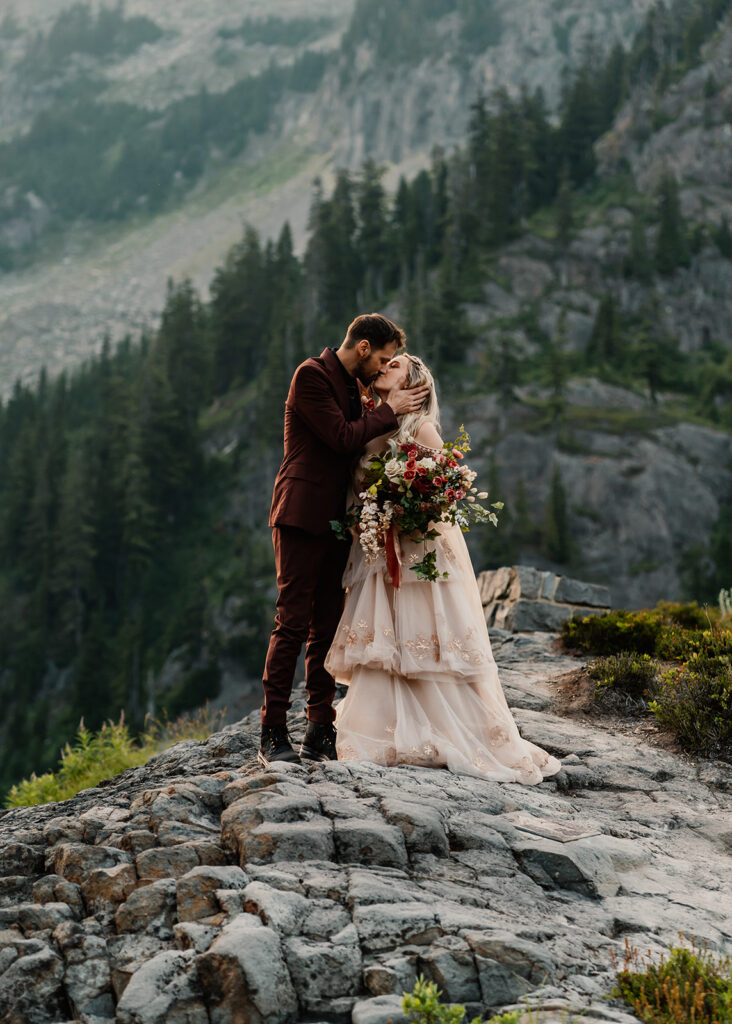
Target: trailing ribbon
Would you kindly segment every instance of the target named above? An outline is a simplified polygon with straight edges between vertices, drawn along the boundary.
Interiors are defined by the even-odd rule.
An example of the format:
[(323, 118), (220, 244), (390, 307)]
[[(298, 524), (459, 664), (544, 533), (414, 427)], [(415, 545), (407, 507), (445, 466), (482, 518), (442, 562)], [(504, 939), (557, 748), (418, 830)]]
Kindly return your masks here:
[(396, 551), (394, 537), (394, 527), (390, 526), (385, 538), (385, 549), (387, 566), (394, 588), (398, 589), (400, 585), (400, 566)]

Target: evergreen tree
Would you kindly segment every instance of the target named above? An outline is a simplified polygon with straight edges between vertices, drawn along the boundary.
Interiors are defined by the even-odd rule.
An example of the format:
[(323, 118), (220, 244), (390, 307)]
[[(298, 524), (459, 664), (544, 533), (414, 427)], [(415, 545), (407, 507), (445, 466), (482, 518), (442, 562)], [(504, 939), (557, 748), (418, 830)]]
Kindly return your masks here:
[(544, 535), (545, 549), (549, 557), (559, 563), (569, 564), (572, 554), (572, 547), (567, 509), (567, 500), (558, 464), (555, 464), (552, 475), (550, 493), (546, 508), (545, 531)]
[(168, 279), (166, 302), (163, 310), (158, 338), (158, 343), (163, 346), (171, 384), (176, 403), (191, 432), (195, 432), (198, 412), (211, 395), (212, 391), (213, 360), (204, 312), (199, 298), (190, 280), (186, 279), (177, 285)]
[(624, 264), (624, 271), (626, 276), (634, 279), (644, 284), (650, 284), (653, 276), (653, 264), (648, 250), (644, 225), (642, 217), (636, 213), (633, 219), (629, 251)]
[(595, 174), (595, 158), (593, 144), (602, 131), (603, 123), (602, 103), (598, 91), (598, 83), (592, 73), (590, 64), (586, 63), (578, 71), (574, 80), (567, 90), (562, 102), (562, 118), (559, 130), (559, 140), (562, 157), (568, 168), (570, 180), (575, 187), (582, 184)]
[(661, 179), (658, 190), (658, 204), (659, 226), (656, 244), (656, 266), (661, 274), (671, 274), (678, 266), (688, 266), (690, 261), (689, 253), (685, 235), (685, 226), (681, 211), (677, 181), (672, 172), (666, 172)]
[(504, 500), (504, 508), (501, 512), (500, 524), (497, 529), (488, 524), (483, 529), (481, 534), (480, 555), (483, 567), (489, 569), (512, 564), (515, 560), (517, 552), (510, 503), (502, 498), (499, 470), (494, 449), (492, 450), (489, 463), (487, 485), (490, 502)]
[(618, 310), (613, 296), (607, 292), (602, 298), (599, 303), (592, 332), (588, 341), (586, 349), (586, 360), (589, 365), (604, 366), (617, 369), (622, 369), (624, 362), (624, 356)]
[(246, 226), (242, 241), (230, 250), (223, 265), (216, 270), (211, 286), (211, 323), (213, 339), (216, 393), (222, 393), (232, 386), (249, 383), (261, 369), (265, 358), (261, 339), (266, 335), (268, 311), (266, 299), (268, 293), (263, 254), (258, 234), (252, 226)]
[(524, 548), (536, 545), (539, 539), (539, 532), (531, 514), (526, 488), (523, 478), (520, 478), (517, 485), (516, 494), (513, 505), (513, 515), (512, 530), (515, 543), (519, 554)]
[(730, 228), (728, 220), (724, 217), (719, 226), (713, 233), (713, 240), (720, 252), (724, 257), (732, 259), (732, 232)]
[(386, 208), (386, 194), (381, 180), (386, 170), (369, 158), (363, 166), (356, 184), (356, 195), (358, 226), (356, 234), (356, 245), (363, 272), (362, 296), (361, 307), (370, 308), (381, 301), (384, 294), (389, 235)]
[(558, 316), (556, 326), (553, 336), (547, 344), (545, 354), (545, 361), (546, 373), (550, 387), (549, 407), (551, 411), (552, 425), (557, 428), (563, 417), (565, 406), (565, 390), (567, 375), (567, 363), (566, 344), (567, 340), (566, 325), (566, 309), (562, 308)]
[(562, 167), (560, 174), (556, 202), (556, 221), (555, 236), (557, 244), (561, 250), (566, 251), (569, 246), (574, 225), (573, 200), (572, 188), (569, 168), (566, 162)]

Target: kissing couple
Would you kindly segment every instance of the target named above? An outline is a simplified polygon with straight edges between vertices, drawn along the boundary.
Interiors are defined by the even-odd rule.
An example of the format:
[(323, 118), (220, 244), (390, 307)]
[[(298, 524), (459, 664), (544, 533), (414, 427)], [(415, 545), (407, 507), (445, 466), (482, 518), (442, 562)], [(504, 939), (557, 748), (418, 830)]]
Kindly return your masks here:
[[(497, 781), (534, 785), (561, 770), (561, 761), (520, 735), (499, 681), (473, 566), (459, 525), (435, 522), (436, 538), (418, 544), (402, 533), (398, 538), (396, 556), (405, 569), (422, 559), (426, 543), (433, 552), (440, 577), (432, 582), (406, 570), (396, 586), (383, 547), (375, 557), (366, 558), (355, 530), (351, 541), (340, 539), (330, 526), (361, 493), (364, 471), (371, 457), (388, 449), (391, 441), (416, 447), (416, 458), (428, 460), (443, 452), (435, 381), (423, 360), (406, 352), (405, 332), (386, 317), (373, 312), (354, 318), (341, 344), (304, 361), (294, 372), (285, 407), (283, 459), (275, 483), (270, 515), (278, 585), (277, 612), (264, 667), (259, 760), (265, 767), (272, 761), (347, 759), (387, 765), (410, 764), (440, 767)], [(307, 729), (298, 753), (292, 745), (286, 724), (294, 676), (302, 644), (306, 644)], [(334, 707), (336, 682), (348, 685), (347, 695)]]

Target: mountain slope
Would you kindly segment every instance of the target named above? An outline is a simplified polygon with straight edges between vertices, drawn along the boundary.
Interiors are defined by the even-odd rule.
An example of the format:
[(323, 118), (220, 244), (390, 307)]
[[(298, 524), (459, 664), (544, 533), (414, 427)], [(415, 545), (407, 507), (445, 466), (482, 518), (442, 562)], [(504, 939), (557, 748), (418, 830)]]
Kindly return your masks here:
[[(384, 68), (378, 34), (373, 38), (372, 0), (358, 4), (348, 46), (342, 50), (339, 41), (352, 7), (324, 1), (308, 5), (308, 16), (325, 19), (322, 34), (305, 48), (328, 51), (324, 78), (313, 94), (284, 94), (267, 128), (252, 135), (244, 151), (222, 167), (214, 154), (191, 194), (167, 212), (132, 216), (113, 228), (84, 223), (46, 235), (54, 226), (56, 213), (40, 195), (24, 199), (0, 186), (0, 206), (21, 203), (3, 243), (19, 254), (30, 243), (41, 263), (0, 274), (0, 367), (5, 395), (16, 377), (33, 380), (42, 361), (52, 373), (98, 349), (105, 331), (116, 337), (146, 322), (158, 312), (166, 277), (190, 275), (203, 291), (245, 217), (266, 235), (276, 235), (284, 219), (291, 220), (298, 249), (304, 241), (310, 181), (319, 173), (328, 189), (336, 166), (357, 167), (366, 155), (388, 163), (387, 186), (395, 188), (398, 176), (426, 165), (433, 145), (449, 146), (463, 139), (470, 106), (478, 91), (502, 85), (515, 90), (522, 81), (543, 87), (552, 102), (557, 98), (563, 69), (580, 60), (584, 40), (593, 36), (604, 47), (631, 38), (651, 0), (614, 0), (600, 12), (587, 0), (548, 7), (537, 0), (517, 6), (497, 0), (492, 9), (500, 30), (483, 50), (465, 45), (458, 2), (435, 5), (452, 13), (425, 21), (428, 52), (402, 52)], [(177, 4), (163, 13), (157, 5), (141, 0), (124, 8), (129, 17), (148, 17), (163, 29), (163, 37), (116, 61), (74, 56), (56, 77), (19, 90), (16, 66), (28, 48), (31, 31), (49, 32), (57, 16), (71, 4), (34, 1), (15, 11), (19, 31), (0, 40), (5, 70), (0, 77), (3, 137), (11, 139), (58, 96), (59, 89), (90, 89), (94, 98), (168, 108), (170, 104), (205, 87), (215, 92), (230, 87), (244, 74), (259, 74), (265, 61), (291, 62), (304, 46), (250, 45), (218, 34), (236, 30), (243, 18), (263, 15), (262, 3), (241, 4), (234, 19), (228, 4)], [(292, 6), (284, 2), (267, 6), (267, 14), (292, 18)]]

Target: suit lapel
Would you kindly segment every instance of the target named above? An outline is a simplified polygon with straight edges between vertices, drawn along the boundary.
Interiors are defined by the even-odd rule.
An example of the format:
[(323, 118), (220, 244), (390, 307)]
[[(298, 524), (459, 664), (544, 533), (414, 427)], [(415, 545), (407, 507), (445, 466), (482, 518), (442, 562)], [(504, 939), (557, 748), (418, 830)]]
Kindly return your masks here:
[(337, 398), (347, 420), (350, 420), (350, 404), (342, 367), (338, 358), (330, 348), (326, 348), (321, 354), (321, 357), (332, 381)]

